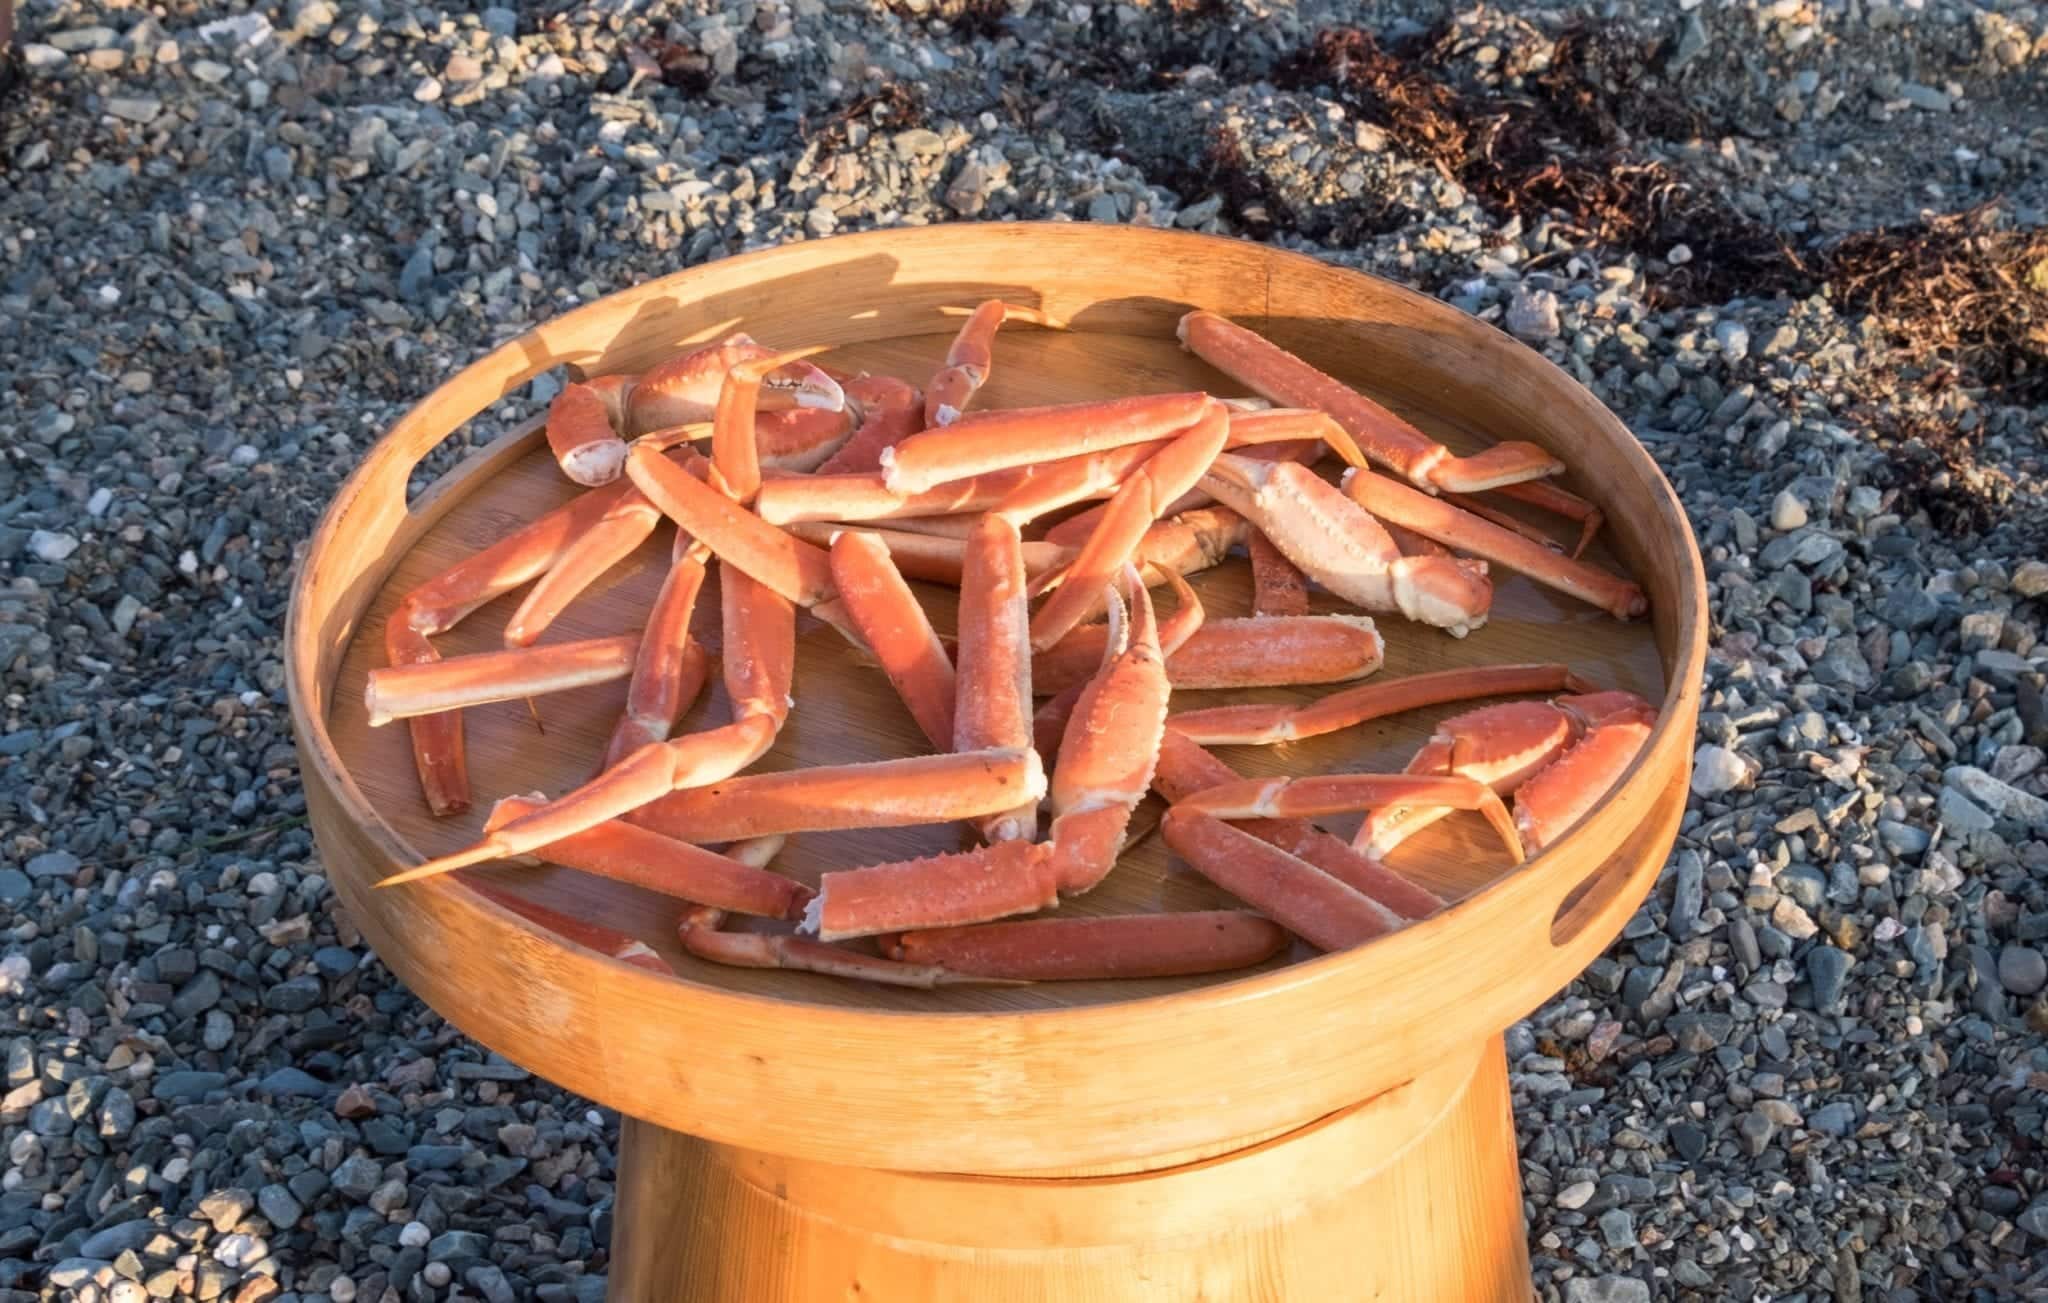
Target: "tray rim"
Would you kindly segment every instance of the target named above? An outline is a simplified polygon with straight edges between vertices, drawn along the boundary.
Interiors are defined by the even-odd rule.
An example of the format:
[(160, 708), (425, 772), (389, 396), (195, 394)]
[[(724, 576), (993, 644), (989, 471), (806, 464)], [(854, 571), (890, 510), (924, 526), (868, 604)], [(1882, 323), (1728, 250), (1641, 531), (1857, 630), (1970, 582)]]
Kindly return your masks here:
[[(1703, 565), (1681, 505), (1656, 462), (1616, 417), (1567, 373), (1491, 326), (1400, 284), (1290, 250), (1195, 233), (1050, 222), (995, 224), (1008, 235), (1073, 239), (1077, 229), (1106, 244), (1178, 246), (1189, 257), (1250, 257), (1268, 268), (1261, 296), (1270, 316), (1272, 284), (1278, 274), (1352, 278), (1457, 332), (1482, 332), (1507, 341), (1525, 365), (1535, 365), (1572, 388), (1597, 412), (1608, 436), (1657, 490), (1663, 508), (1682, 525), (1681, 608), (1673, 613), (1673, 653), (1658, 648), (1666, 679), (1660, 722), (1633, 767), (1573, 834), (1516, 872), (1504, 876), (1408, 932), (1443, 930), (1513, 884), (1568, 876), (1571, 890), (1613, 873), (1613, 858), (1591, 871), (1573, 867), (1574, 843), (1604, 811), (1621, 803), (1659, 805), (1649, 822), (1659, 824), (1668, 793), (1639, 791), (1654, 761), (1676, 772), (1681, 815), (1707, 630)], [(687, 269), (620, 290), (536, 326), (452, 375), (387, 429), (329, 502), (293, 580), (286, 634), (287, 682), (303, 772), (310, 793), (315, 779), (371, 847), (396, 863), (417, 862), (418, 854), (368, 807), (326, 729), (326, 711), (333, 708), (331, 680), (306, 690), (318, 656), (307, 626), (307, 597), (316, 577), (313, 561), (333, 545), (347, 503), (359, 496), (410, 422), (432, 420), (451, 407), (471, 408), (479, 380), (496, 380), (483, 408), (564, 360), (550, 354), (548, 332), (570, 334), (653, 294), (689, 291), (693, 281), (824, 249), (851, 259), (871, 249), (941, 245), (992, 224), (954, 223), (932, 227), (889, 229), (779, 246)], [(481, 914), (598, 965), (620, 983), (656, 982), (735, 1015), (764, 1014), (856, 1029), (927, 1022), (1015, 1025), (1031, 1041), (1100, 1024), (1256, 1003), (1327, 982), (1345, 970), (1371, 966), (1391, 939), (1246, 976), (1224, 975), (1192, 989), (1083, 1006), (1005, 1010), (912, 1010), (812, 1003), (709, 986), (679, 975), (648, 974), (537, 926), (452, 877), (432, 887), (465, 913)], [(515, 430), (477, 449), (418, 496), (400, 525), (424, 532), (472, 480), (533, 445), (535, 432)], [(358, 919), (377, 912), (356, 907), (370, 880), (359, 871), (329, 876)], [(396, 559), (373, 570), (372, 595), (382, 587)], [(449, 423), (429, 448), (470, 420), (466, 415)], [(361, 610), (349, 620), (349, 637), (357, 636)], [(1651, 858), (1662, 863), (1669, 839)]]

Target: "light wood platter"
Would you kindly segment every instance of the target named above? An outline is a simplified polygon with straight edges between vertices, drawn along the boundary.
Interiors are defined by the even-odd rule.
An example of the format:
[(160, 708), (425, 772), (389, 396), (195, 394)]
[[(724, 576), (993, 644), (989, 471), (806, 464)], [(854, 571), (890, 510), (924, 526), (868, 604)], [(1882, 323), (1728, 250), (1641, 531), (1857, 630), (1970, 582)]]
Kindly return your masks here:
[[(1032, 1171), (1179, 1153), (1295, 1125), (1409, 1079), (1434, 1052), (1491, 1035), (1568, 980), (1625, 922), (1667, 852), (1682, 802), (1704, 645), (1703, 579), (1694, 540), (1668, 485), (1639, 444), (1583, 388), (1491, 327), (1390, 284), (1247, 243), (1127, 228), (1003, 224), (893, 231), (797, 245), (709, 265), (628, 290), (548, 323), (458, 374), (395, 425), (340, 492), (307, 553), (294, 593), (290, 633), (293, 706), (315, 828), (335, 886), (387, 963), (452, 1022), (540, 1074), (657, 1124), (722, 1141), (835, 1162), (935, 1170)], [(1298, 947), (1259, 969), (1198, 979), (903, 991), (809, 975), (714, 967), (683, 954), (672, 938), (678, 902), (562, 869), (491, 867), (389, 892), (369, 889), (380, 876), (474, 840), (492, 798), (537, 789), (556, 795), (589, 776), (624, 694), (620, 684), (543, 699), (544, 737), (517, 702), (468, 712), (473, 813), (435, 821), (422, 805), (403, 726), (369, 729), (361, 702), (365, 674), (381, 662), (382, 619), (403, 592), (572, 493), (530, 429), (481, 449), (406, 508), (407, 474), (440, 439), (539, 372), (564, 363), (587, 375), (638, 370), (688, 344), (741, 328), (776, 346), (831, 343), (833, 364), (927, 379), (957, 323), (935, 309), (991, 297), (1040, 304), (1074, 323), (1069, 333), (1007, 328), (982, 406), (1009, 406), (1194, 387), (1242, 392), (1177, 346), (1172, 324), (1196, 305), (1236, 318), (1376, 396), (1461, 452), (1507, 437), (1544, 443), (1574, 467), (1565, 484), (1605, 507), (1610, 522), (1593, 559), (1634, 576), (1652, 599), (1651, 619), (1627, 625), (1500, 570), (1489, 625), (1462, 641), (1394, 617), (1382, 619), (1387, 676), (1464, 665), (1561, 658), (1587, 677), (1661, 702), (1662, 721), (1631, 773), (1581, 827), (1540, 858), (1513, 870), (1475, 818), (1455, 818), (1397, 851), (1391, 864), (1458, 903), (1441, 915), (1367, 947), (1328, 957)], [(792, 715), (764, 770), (916, 754), (928, 749), (879, 671), (856, 660), (836, 633), (803, 618)], [(1281, 748), (1220, 749), (1246, 775), (1399, 769), (1449, 706)], [(1232, 904), (1151, 837), (1071, 914), (1200, 909)], [(673, 961), (681, 976), (663, 977), (600, 957), (490, 902), (464, 882), (474, 873), (570, 914), (638, 935)], [(666, 529), (563, 615), (547, 642), (637, 628), (667, 566)], [(957, 828), (798, 836), (775, 867), (810, 883), (823, 870), (961, 847)], [(1194, 579), (1212, 617), (1249, 612), (1249, 567), (1237, 558)], [(437, 642), (445, 654), (493, 648), (517, 596), (487, 606)], [(716, 679), (683, 727), (727, 719)], [(716, 651), (718, 602), (707, 589), (696, 632)], [(936, 624), (951, 630), (952, 592), (924, 587)], [(1227, 699), (1306, 699), (1328, 689), (1272, 689)], [(1223, 694), (1185, 692), (1175, 709), (1222, 702)]]

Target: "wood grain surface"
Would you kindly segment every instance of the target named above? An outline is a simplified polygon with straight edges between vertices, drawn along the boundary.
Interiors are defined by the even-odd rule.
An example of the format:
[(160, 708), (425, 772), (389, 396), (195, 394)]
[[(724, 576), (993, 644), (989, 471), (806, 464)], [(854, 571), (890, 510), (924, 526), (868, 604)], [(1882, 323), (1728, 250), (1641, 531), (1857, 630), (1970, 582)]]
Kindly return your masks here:
[[(337, 497), (301, 568), (289, 631), (294, 709), (316, 831), (335, 886), (389, 965), (457, 1025), (549, 1078), (665, 1127), (820, 1161), (999, 1173), (1144, 1158), (1292, 1127), (1409, 1079), (1434, 1053), (1489, 1037), (1570, 978), (1619, 929), (1662, 863), (1681, 812), (1704, 641), (1703, 580), (1691, 535), (1663, 476), (1626, 430), (1566, 376), (1491, 327), (1400, 288), (1261, 246), (1178, 234), (1056, 225), (957, 226), (819, 241), (693, 269), (579, 309), (500, 349), (436, 390), (390, 432)], [(448, 821), (425, 814), (402, 726), (368, 729), (361, 698), (387, 610), (404, 590), (566, 498), (570, 491), (531, 432), (485, 447), (407, 509), (403, 486), (417, 460), (462, 423), (551, 364), (593, 374), (642, 368), (680, 346), (742, 327), (776, 347), (832, 343), (831, 363), (927, 379), (956, 324), (935, 309), (998, 295), (1042, 305), (1074, 322), (1071, 333), (1006, 328), (983, 404), (1004, 406), (1189, 387), (1239, 392), (1172, 342), (1173, 321), (1194, 305), (1229, 313), (1394, 407), (1461, 452), (1501, 437), (1543, 442), (1575, 469), (1564, 483), (1601, 503), (1611, 522), (1595, 559), (1632, 574), (1652, 597), (1653, 617), (1630, 626), (1499, 570), (1490, 624), (1464, 640), (1387, 616), (1385, 676), (1460, 665), (1560, 658), (1588, 677), (1659, 700), (1664, 718), (1628, 777), (1574, 834), (1516, 870), (1470, 816), (1453, 818), (1395, 853), (1393, 866), (1460, 903), (1439, 917), (1343, 955), (1315, 956), (1300, 946), (1257, 971), (1199, 979), (907, 992), (807, 975), (720, 968), (684, 956), (671, 940), (676, 903), (562, 869), (491, 867), (392, 892), (369, 890), (379, 876), (472, 841), (494, 796), (566, 790), (592, 772), (624, 690), (617, 684), (543, 698), (541, 735), (517, 702), (467, 712), (475, 811)], [(792, 716), (764, 770), (914, 754), (928, 749), (879, 670), (861, 663), (831, 629), (802, 618)], [(1397, 770), (1447, 707), (1283, 747), (1221, 749), (1246, 774)], [(1195, 909), (1230, 903), (1150, 837), (1093, 893), (1062, 908), (1076, 914)], [(679, 967), (673, 978), (619, 964), (535, 927), (463, 885), (470, 873), (648, 941)], [(666, 528), (561, 618), (545, 642), (632, 629), (661, 580)], [(957, 828), (798, 836), (776, 864), (794, 876), (964, 845)], [(1195, 580), (1212, 616), (1249, 612), (1249, 570), (1241, 556)], [(482, 609), (437, 642), (446, 654), (495, 647), (516, 595)], [(726, 720), (716, 680), (683, 727)], [(715, 583), (699, 602), (698, 636), (717, 649)], [(942, 631), (951, 630), (951, 592), (920, 586)], [(1274, 689), (1227, 699), (1304, 700), (1318, 689)], [(1218, 703), (1225, 694), (1181, 692), (1175, 708)]]

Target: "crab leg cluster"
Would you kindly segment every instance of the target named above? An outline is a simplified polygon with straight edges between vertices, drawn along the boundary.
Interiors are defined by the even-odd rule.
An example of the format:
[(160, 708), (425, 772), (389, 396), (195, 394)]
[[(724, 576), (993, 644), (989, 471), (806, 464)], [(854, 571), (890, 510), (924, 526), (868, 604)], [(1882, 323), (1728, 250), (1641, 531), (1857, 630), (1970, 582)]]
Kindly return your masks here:
[[(1657, 718), (1640, 696), (1596, 690), (1561, 664), (1495, 665), (1371, 681), (1386, 656), (1381, 616), (1405, 621), (1403, 637), (1466, 636), (1487, 623), (1497, 565), (1626, 619), (1646, 610), (1637, 586), (1578, 558), (1602, 522), (1597, 509), (1546, 481), (1563, 466), (1535, 445), (1507, 443), (1461, 458), (1381, 406), (1240, 325), (1198, 310), (1180, 320), (1184, 345), (1260, 398), (1226, 399), (1195, 391), (970, 411), (992, 374), (997, 331), (1008, 321), (1067, 329), (1047, 312), (992, 300), (970, 310), (928, 384), (829, 369), (813, 347), (778, 351), (736, 334), (647, 370), (571, 384), (550, 409), (546, 439), (580, 496), (403, 597), (385, 626), (389, 666), (371, 673), (365, 700), (372, 724), (408, 719), (424, 793), (436, 815), (468, 808), (461, 710), (628, 678), (624, 703), (594, 778), (552, 799), (538, 793), (498, 800), (477, 843), (385, 879), (392, 886), (498, 860), (549, 862), (688, 902), (675, 928), (676, 957), (912, 986), (1181, 976), (1263, 964), (1297, 938), (1318, 950), (1346, 949), (1431, 915), (1447, 902), (1384, 862), (1403, 839), (1460, 810), (1482, 815), (1511, 864), (1556, 842), (1628, 771)], [(760, 773), (794, 705), (797, 612), (828, 622), (883, 676), (931, 751), (898, 759)], [(1540, 695), (1446, 718), (1404, 772), (1244, 778), (1204, 746), (1279, 744), (1475, 697)], [(1139, 808), (1154, 790), (1166, 801), (1158, 827), (1168, 848), (1248, 909), (1108, 917), (1023, 918), (1093, 892), (1154, 824)], [(675, 529), (665, 578), (638, 633), (543, 644), (564, 609), (667, 523)], [(974, 841), (965, 850), (825, 871), (814, 888), (769, 867), (786, 836), (951, 823)], [(712, 669), (691, 624), (715, 560), (727, 722), (672, 736)], [(442, 659), (429, 641), (480, 606), (529, 584), (495, 651)], [(1187, 579), (1244, 550), (1251, 560), (1254, 615), (1213, 620)], [(1302, 705), (1238, 704), (1169, 711), (1172, 691), (1350, 683)], [(631, 963), (673, 963), (634, 939), (525, 905), (493, 886), (492, 898)], [(1572, 554), (1480, 492), (1578, 519), (1583, 532)], [(958, 588), (955, 634), (941, 634), (919, 599), (918, 582)], [(1351, 842), (1313, 821), (1362, 810), (1367, 816)], [(1163, 583), (1177, 599), (1162, 621), (1148, 589)], [(1346, 466), (1339, 484), (1316, 469), (1331, 450)]]

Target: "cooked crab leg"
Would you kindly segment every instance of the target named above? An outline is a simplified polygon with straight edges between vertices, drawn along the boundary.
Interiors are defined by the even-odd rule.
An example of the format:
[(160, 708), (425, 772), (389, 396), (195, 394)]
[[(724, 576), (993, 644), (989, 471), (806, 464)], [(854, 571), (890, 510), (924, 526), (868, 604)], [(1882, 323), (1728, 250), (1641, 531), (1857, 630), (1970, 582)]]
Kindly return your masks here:
[(945, 482), (1019, 466), (1174, 436), (1192, 424), (1212, 401), (1206, 394), (1190, 392), (1136, 397), (1044, 407), (1001, 410), (967, 416), (947, 426), (914, 434), (880, 456), (886, 487), (897, 493), (918, 493)]
[(835, 595), (829, 556), (823, 549), (810, 545), (767, 523), (715, 487), (693, 476), (665, 456), (635, 447), (628, 452), (627, 473), (636, 487), (679, 526), (701, 541), (728, 566), (744, 572), (788, 601), (811, 607)]
[[(1399, 921), (1425, 918), (1442, 908), (1443, 900), (1302, 818), (1241, 821), (1236, 827), (1300, 859), (1386, 908), (1388, 927), (1397, 926)], [(1177, 802), (1203, 790), (1240, 781), (1241, 776), (1221, 760), (1169, 727), (1164, 734), (1153, 787), (1170, 802)]]
[(434, 661), (372, 669), (366, 678), (365, 705), (371, 726), (376, 727), (398, 720), (615, 681), (630, 674), (641, 637), (638, 632), (538, 647), (479, 653)]
[(825, 874), (805, 920), (823, 939), (985, 922), (1054, 905), (1061, 893), (1078, 894), (1091, 889), (1113, 868), (1132, 814), (1149, 786), (1162, 732), (1168, 691), (1150, 596), (1127, 570), (1136, 615), (1126, 621), (1122, 599), (1111, 592), (1111, 622), (1130, 636), (1113, 638), (1104, 667), (1082, 695), (1063, 738), (1051, 785), (1052, 825), (1046, 842), (1004, 841), (970, 852)]
[(951, 973), (1024, 980), (1108, 980), (1181, 976), (1232, 970), (1259, 964), (1286, 947), (1286, 932), (1272, 921), (1244, 911), (1222, 910), (1148, 915), (1036, 919), (905, 933), (882, 945), (889, 958), (935, 967)]
[(1453, 775), (1355, 773), (1280, 779), (1249, 779), (1204, 789), (1177, 802), (1175, 807), (1208, 813), (1222, 819), (1279, 819), (1344, 813), (1397, 804), (1435, 804), (1482, 813), (1500, 836), (1517, 863), (1524, 859), (1522, 843), (1510, 812), (1488, 785), (1473, 779)]
[[(967, 541), (958, 612), (957, 693), (951, 744), (959, 753), (990, 748), (1030, 748), (1032, 744), (1031, 664), (1025, 570), (1017, 527), (1005, 517), (990, 513)], [(989, 843), (1032, 838), (1037, 830), (1037, 795), (1031, 800), (979, 821), (982, 835)]]
[[(1293, 461), (1312, 466), (1332, 447), (1331, 438), (1348, 440), (1348, 436), (1324, 414), (1312, 412), (1316, 437), (1295, 439), (1287, 442), (1250, 441), (1240, 455), (1254, 460)], [(1048, 542), (1078, 546), (1093, 529), (1105, 507), (1096, 506), (1069, 516), (1047, 530), (1042, 538)], [(1179, 516), (1214, 504), (1215, 496), (1198, 484), (1170, 504), (1161, 515)], [(1302, 421), (1304, 413), (1288, 408), (1282, 414), (1296, 422)], [(1227, 439), (1226, 450), (1234, 446)], [(1233, 424), (1233, 433), (1242, 428)], [(1240, 418), (1233, 412), (1233, 422)]]
[(858, 409), (860, 421), (851, 438), (814, 470), (819, 474), (878, 472), (880, 453), (923, 427), (921, 393), (915, 386), (893, 376), (865, 375), (842, 382), (849, 409)]
[(609, 769), (642, 746), (667, 739), (677, 720), (701, 691), (708, 675), (709, 659), (704, 647), (690, 636), (690, 625), (705, 573), (706, 548), (678, 530), (670, 570), (650, 610), (633, 669), (625, 706), (608, 742), (603, 763)]
[(1645, 613), (1648, 601), (1638, 586), (1590, 564), (1569, 557), (1436, 498), (1371, 472), (1347, 471), (1342, 494), (1367, 512), (1461, 551), (1470, 552), (1626, 620)]
[[(791, 879), (623, 821), (614, 820), (541, 848), (532, 858), (642, 887), (660, 894), (739, 913), (782, 919), (797, 919), (814, 892)], [(505, 798), (496, 803), (485, 825), (486, 832), (541, 808), (546, 802), (540, 793)]]
[(1614, 787), (1647, 741), (1655, 721), (1655, 711), (1646, 708), (1621, 710), (1594, 724), (1574, 746), (1516, 790), (1516, 825), (1532, 851), (1541, 851), (1571, 829)]
[[(1361, 678), (1376, 671), (1382, 663), (1384, 643), (1370, 617), (1333, 614), (1316, 616), (1228, 618), (1208, 621), (1175, 649), (1168, 649), (1166, 664), (1169, 680), (1175, 689), (1215, 689), (1333, 683)], [(1100, 656), (1105, 626), (1087, 624), (1034, 658), (1034, 690), (1043, 693), (1059, 692), (1082, 681)]]
[[(1563, 546), (1542, 530), (1508, 513), (1483, 502), (1475, 496), (1445, 492), (1437, 495), (1438, 499), (1520, 536), (1553, 552), (1563, 552)], [(1443, 546), (1430, 539), (1430, 547), (1437, 548)], [(1404, 546), (1404, 551), (1412, 550)]]
[(768, 374), (826, 350), (820, 346), (744, 361), (732, 367), (726, 375), (719, 392), (714, 418), (712, 463), (717, 467), (733, 500), (744, 506), (751, 501), (761, 486), (761, 464), (755, 429), (757, 409), (763, 381)]
[(1220, 451), (1227, 431), (1226, 409), (1213, 402), (1187, 431), (1142, 464), (1114, 494), (1099, 525), (1081, 549), (1058, 588), (1030, 622), (1030, 643), (1035, 652), (1050, 647), (1089, 615), (1100, 591), (1132, 558), (1163, 507), (1201, 479)]
[(877, 659), (903, 702), (933, 745), (944, 749), (954, 743), (955, 671), (924, 611), (891, 559), (887, 545), (871, 536), (849, 531), (834, 539), (830, 551), (834, 578), (848, 618)]
[(1150, 441), (972, 475), (913, 493), (900, 493), (890, 489), (879, 472), (784, 479), (764, 485), (756, 507), (764, 519), (776, 524), (818, 520), (856, 521), (887, 520), (1000, 509), (1020, 524), (1074, 502), (1111, 494), (1130, 472), (1167, 444), (1167, 440)]
[[(714, 419), (727, 374), (735, 366), (770, 356), (775, 352), (740, 332), (667, 360), (643, 373), (633, 391), (629, 406), (630, 428), (641, 433)], [(797, 363), (779, 375), (769, 376), (757, 400), (758, 411), (781, 410), (793, 407), (838, 412), (847, 404), (841, 384), (815, 364)]]
[(1530, 481), (1520, 484), (1505, 486), (1496, 491), (1503, 496), (1579, 521), (1581, 525), (1580, 537), (1570, 554), (1574, 560), (1580, 559), (1603, 525), (1605, 516), (1596, 505), (1551, 483), (1543, 481)]
[(378, 886), (390, 886), (425, 878), (493, 858), (528, 853), (632, 811), (673, 790), (715, 782), (751, 765), (770, 749), (787, 713), (794, 654), (794, 607), (788, 601), (729, 564), (720, 570), (723, 605), (723, 670), (734, 719), (732, 724), (641, 748), (592, 781), (542, 807), (490, 831), (480, 843), (383, 879)]
[(973, 308), (946, 308), (941, 311), (967, 316), (949, 350), (944, 365), (928, 384), (924, 419), (928, 427), (944, 426), (957, 420), (987, 379), (993, 362), (993, 341), (999, 327), (1009, 321), (1023, 322), (1063, 331), (1068, 323), (1042, 310), (988, 300)]
[(628, 427), (627, 407), (637, 376), (613, 375), (568, 385), (551, 402), (546, 425), (546, 438), (558, 464), (569, 480), (584, 487), (600, 487), (616, 480), (624, 463), (626, 444), (623, 436)]
[[(384, 626), (387, 662), (394, 667), (428, 664), (440, 659), (429, 638), (446, 631), (474, 610), (545, 572), (630, 489), (630, 484), (616, 483), (582, 494), (410, 591), (395, 607)], [(416, 768), (429, 809), (437, 816), (459, 813), (470, 808), (461, 712), (450, 711), (413, 718), (409, 725)]]
[(1312, 408), (1331, 414), (1374, 462), (1390, 467), (1422, 488), (1474, 492), (1557, 474), (1564, 465), (1540, 446), (1525, 442), (1502, 442), (1473, 457), (1454, 457), (1446, 447), (1385, 408), (1257, 334), (1213, 313), (1195, 310), (1180, 319), (1178, 337), (1190, 351), (1245, 386), (1284, 406)]
[[(861, 526), (854, 528), (826, 522), (805, 522), (788, 526), (784, 532), (794, 540), (827, 545), (841, 533), (859, 532), (870, 536), (887, 545), (891, 558), (905, 578), (929, 581), (959, 587), (962, 579), (970, 539)], [(1075, 550), (1034, 542), (1022, 544), (1022, 559), (1028, 579), (1054, 572), (1073, 561)]]
[(1201, 483), (1222, 502), (1246, 517), (1293, 563), (1338, 596), (1368, 610), (1395, 612), (1462, 636), (1484, 624), (1493, 594), (1484, 563), (1436, 556), (1404, 556), (1377, 520), (1308, 468), (1295, 463), (1263, 461), (1223, 453)]
[(470, 879), (466, 885), (494, 903), (568, 940), (613, 959), (660, 974), (672, 974), (674, 970), (659, 954), (644, 942), (621, 931), (583, 920), (528, 899), (516, 892), (486, 880)]
[[(565, 607), (646, 540), (662, 520), (661, 513), (638, 489), (628, 488), (599, 519), (570, 544), (557, 561), (540, 576), (508, 620), (502, 637), (507, 648), (531, 646), (546, 632)], [(690, 467), (705, 465), (699, 454), (686, 450), (675, 455), (675, 460)]]
[[(1073, 673), (1069, 682), (1054, 689), (1038, 684), (1036, 677), (1045, 658), (1056, 656), (1069, 665), (1084, 655), (1090, 667), (1102, 664), (1112, 630), (1106, 624), (1082, 627), (1048, 651), (1033, 658), (1033, 691), (1055, 693), (1034, 712), (1032, 722), (1035, 750), (1050, 763), (1056, 755), (1069, 721), (1091, 677), (1087, 672)], [(1172, 616), (1159, 622), (1159, 642), (1170, 673), (1174, 657), (1206, 624), (1206, 611), (1192, 587), (1179, 574), (1168, 572), (1166, 578), (1175, 591), (1177, 604)]]
[(630, 821), (665, 836), (694, 843), (716, 843), (795, 833), (923, 825), (995, 814), (1045, 795), (1046, 777), (1037, 753), (1025, 747), (973, 751), (835, 766), (820, 766), (766, 774), (746, 774), (666, 795), (631, 813)]
[(1244, 704), (1177, 712), (1169, 721), (1173, 729), (1202, 744), (1270, 744), (1304, 739), (1417, 708), (1487, 696), (1529, 693), (1585, 692), (1592, 689), (1560, 663), (1536, 663), (1474, 667), (1422, 673), (1341, 690), (1301, 706)]
[(1260, 531), (1254, 529), (1247, 540), (1254, 583), (1254, 614), (1263, 617), (1300, 617), (1308, 615), (1309, 605), (1306, 576)]
[(935, 966), (906, 964), (845, 949), (797, 935), (720, 931), (724, 913), (715, 909), (699, 908), (686, 911), (678, 925), (678, 938), (687, 952), (698, 958), (728, 966), (793, 970), (922, 989), (955, 984), (1015, 985), (1001, 979), (959, 974)]
[(1397, 929), (1401, 922), (1383, 905), (1301, 859), (1204, 811), (1177, 805), (1167, 811), (1160, 828), (1169, 847), (1218, 886), (1256, 908), (1304, 940), (1324, 951), (1342, 950)]

